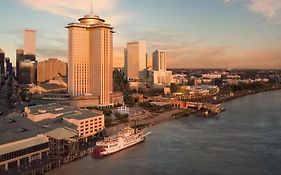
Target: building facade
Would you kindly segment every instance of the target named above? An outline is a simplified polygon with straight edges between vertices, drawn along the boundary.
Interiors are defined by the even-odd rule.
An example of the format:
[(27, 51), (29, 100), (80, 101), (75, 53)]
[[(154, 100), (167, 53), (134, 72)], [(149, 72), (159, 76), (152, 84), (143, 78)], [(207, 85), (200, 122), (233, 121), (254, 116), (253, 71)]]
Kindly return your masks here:
[(147, 66), (147, 57), (146, 42), (139, 41), (137, 42), (131, 42), (127, 44), (127, 48), (124, 50), (125, 66), (125, 76), (130, 80), (143, 80), (147, 78), (147, 74), (146, 70)]
[(151, 83), (154, 87), (158, 87), (169, 86), (171, 83), (172, 76), (172, 72), (166, 70), (166, 51), (156, 50), (152, 53), (152, 60), (153, 66), (152, 64), (153, 69), (150, 74), (149, 76), (151, 81)]
[(5, 65), (4, 67), (5, 59), (5, 54), (1, 48), (0, 50), (0, 85), (3, 81), (4, 83), (5, 71)]
[(68, 48), (68, 79), (69, 87), (68, 92), (73, 96), (79, 96), (87, 94), (91, 94), (98, 97), (101, 105), (106, 105), (110, 104), (110, 94), (113, 89), (113, 27), (110, 25), (105, 23), (105, 21), (98, 16), (91, 15), (87, 15), (79, 19), (79, 23), (71, 23), (65, 28), (68, 28), (69, 39)]
[(12, 74), (13, 70), (12, 64), (10, 59), (11, 58), (7, 57), (5, 59), (6, 64), (5, 75), (5, 76), (9, 76), (7, 75)]
[(24, 50), (22, 49), (17, 49), (16, 52), (16, 75), (17, 79), (19, 75), (20, 74), (19, 71), (19, 65), (22, 60), (23, 62), (25, 58), (24, 57)]
[(154, 71), (158, 71), (163, 70), (161, 71), (166, 71), (166, 53), (165, 51), (157, 50), (153, 52), (152, 57), (153, 61), (152, 59), (153, 63), (153, 69)]
[(36, 69), (37, 65), (36, 61), (24, 60), (26, 61), (21, 61), (19, 64), (19, 72), (18, 79), (19, 83), (24, 84), (36, 84), (37, 80), (36, 73)]
[(92, 137), (98, 133), (99, 132), (103, 131), (105, 127), (104, 122), (104, 114), (101, 113), (97, 111), (77, 109), (72, 107), (62, 105), (52, 103), (54, 104), (41, 105), (29, 107), (25, 107), (25, 111), (27, 115), (28, 119), (29, 119), (34, 122), (38, 122), (47, 121), (45, 122), (46, 124), (48, 120), (50, 121), (55, 120), (61, 117), (61, 121), (66, 122), (70, 124), (73, 130), (77, 131), (79, 140), (80, 139), (87, 140), (87, 139)]
[(37, 81), (39, 82), (43, 82), (49, 80), (51, 80), (58, 76), (59, 73), (62, 76), (66, 76), (67, 74), (67, 63), (64, 62), (54, 58), (50, 58), (50, 59), (40, 62), (38, 62), (37, 67)]
[(36, 32), (37, 31), (28, 29), (24, 31), (24, 54), (29, 55), (36, 55)]
[(172, 72), (170, 71), (166, 71), (160, 70), (162, 71), (152, 71), (152, 75), (151, 75), (152, 77), (153, 85), (157, 87), (158, 86), (169, 86), (171, 84)]

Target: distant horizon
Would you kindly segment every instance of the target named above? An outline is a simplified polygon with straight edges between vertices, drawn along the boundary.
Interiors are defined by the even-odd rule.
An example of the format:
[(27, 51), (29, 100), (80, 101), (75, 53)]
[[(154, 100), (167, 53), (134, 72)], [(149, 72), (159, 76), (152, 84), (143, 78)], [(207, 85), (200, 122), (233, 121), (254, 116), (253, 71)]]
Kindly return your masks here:
[[(123, 51), (127, 43), (133, 41), (146, 41), (150, 60), (152, 51), (157, 49), (166, 50), (168, 54), (167, 63), (168, 67), (212, 68), (217, 67), (225, 68), (230, 67), (249, 69), (281, 69), (281, 0), (275, 0), (207, 0), (188, 0), (184, 1), (176, 0), (172, 2), (168, 0), (140, 1), (118, 0), (94, 0), (93, 5), (93, 13), (104, 19), (115, 28), (114, 41), (114, 67), (120, 67), (124, 64)], [(16, 48), (23, 48), (23, 33), (25, 29), (32, 29), (37, 31), (37, 60), (52, 58), (56, 58), (67, 61), (67, 31), (64, 27), (68, 24), (76, 21), (91, 11), (90, 0), (59, 0), (55, 1), (43, 0), (13, 0), (0, 3), (0, 9), (3, 13), (0, 17), (2, 24), (0, 28), (0, 46), (7, 56), (15, 63)]]

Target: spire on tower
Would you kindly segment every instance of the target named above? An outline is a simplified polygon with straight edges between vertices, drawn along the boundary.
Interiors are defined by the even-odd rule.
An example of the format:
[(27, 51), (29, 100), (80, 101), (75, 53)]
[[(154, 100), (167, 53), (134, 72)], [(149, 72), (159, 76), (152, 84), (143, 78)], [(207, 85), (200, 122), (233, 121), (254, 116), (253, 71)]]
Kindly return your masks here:
[(91, 15), (93, 15), (93, 5), (92, 0), (91, 1)]

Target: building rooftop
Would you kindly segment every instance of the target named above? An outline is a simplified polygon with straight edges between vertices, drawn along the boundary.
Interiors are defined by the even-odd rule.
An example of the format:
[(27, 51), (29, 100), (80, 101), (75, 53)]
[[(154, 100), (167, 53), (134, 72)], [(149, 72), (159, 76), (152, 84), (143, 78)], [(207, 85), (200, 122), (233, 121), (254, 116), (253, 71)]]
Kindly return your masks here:
[(59, 140), (67, 140), (75, 137), (78, 136), (78, 132), (74, 130), (67, 128), (58, 128), (56, 129), (55, 129), (51, 131), (46, 133), (45, 135), (52, 138)]
[(27, 118), (22, 116), (18, 113), (12, 113), (8, 115), (8, 116), (0, 118), (0, 145), (20, 140), (29, 138), (46, 132), (49, 131), (49, 130), (40, 126), (36, 125), (30, 120)]
[(52, 103), (50, 104), (44, 105), (40, 105), (28, 107), (26, 107), (26, 110), (25, 110), (27, 114), (39, 115), (47, 113), (56, 114), (58, 115), (57, 119), (61, 118), (70, 119), (74, 119), (81, 120), (93, 117), (102, 115), (102, 113), (95, 112), (90, 110), (85, 110), (77, 109), (72, 107), (54, 103)]
[(81, 120), (93, 117), (97, 117), (103, 115), (103, 114), (95, 112), (86, 109), (84, 110), (75, 111), (75, 113), (67, 114), (62, 116), (63, 118), (70, 119), (74, 119)]
[[(44, 139), (37, 137), (38, 135), (47, 133), (48, 136), (58, 139), (65, 138), (70, 138), (76, 136), (77, 134), (76, 132), (77, 126), (68, 121), (68, 119), (84, 120), (84, 119), (101, 116), (104, 114), (88, 110), (81, 110), (67, 106), (53, 103), (51, 104), (34, 106), (25, 108), (27, 115), (34, 115), (36, 118), (36, 115), (44, 115), (47, 113), (55, 114), (56, 118), (47, 118), (37, 122), (34, 122), (27, 117), (22, 115), (18, 113), (11, 113), (4, 117), (0, 117), (0, 148), (4, 145), (9, 143), (14, 144), (13, 142), (20, 142), (23, 140), (27, 140), (21, 144), (20, 147), (21, 148), (32, 146), (32, 144), (36, 144), (40, 143), (44, 141)], [(14, 149), (18, 149), (17, 144), (16, 144), (10, 148), (0, 149), (0, 155), (1, 154)]]
[(28, 114), (38, 115), (40, 114), (49, 113), (56, 114), (60, 114), (68, 112), (75, 111), (76, 109), (69, 106), (67, 106), (59, 104), (53, 103), (49, 103), (51, 104), (39, 105), (27, 107), (25, 108), (25, 112)]
[(56, 84), (42, 83), (44, 84), (40, 84), (39, 86), (44, 89), (47, 90), (52, 90), (66, 88), (65, 86)]
[(26, 139), (22, 140), (7, 144), (0, 145), (0, 155), (1, 155), (12, 152), (23, 149), (42, 144), (47, 143), (49, 142), (48, 137), (47, 137), (43, 135), (39, 135)]

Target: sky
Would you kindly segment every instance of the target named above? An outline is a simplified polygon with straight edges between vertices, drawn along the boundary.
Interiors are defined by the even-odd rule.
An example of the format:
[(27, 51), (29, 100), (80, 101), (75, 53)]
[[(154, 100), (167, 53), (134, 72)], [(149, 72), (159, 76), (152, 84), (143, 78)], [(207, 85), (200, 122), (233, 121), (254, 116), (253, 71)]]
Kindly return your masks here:
[[(114, 41), (114, 67), (123, 67), (123, 52), (127, 42), (140, 40), (147, 42), (148, 55), (151, 63), (151, 53), (157, 49), (166, 50), (168, 54), (167, 65), (171, 68), (261, 68), (265, 69), (276, 68), (281, 68), (281, 0), (93, 0), (93, 13), (104, 19), (115, 28)], [(65, 27), (68, 23), (77, 22), (77, 19), (91, 12), (91, 0), (0, 0), (0, 47), (15, 63), (15, 52), (17, 48), (23, 48), (23, 29), (35, 29), (37, 33), (37, 57), (39, 61), (49, 58), (57, 58), (67, 61), (68, 33)]]

